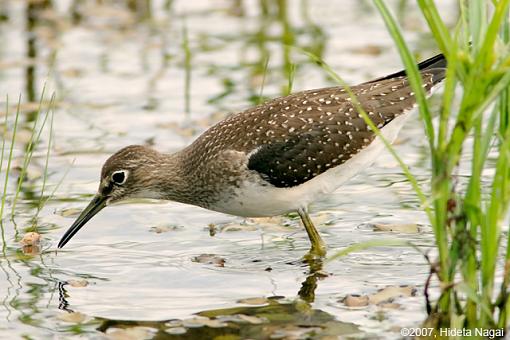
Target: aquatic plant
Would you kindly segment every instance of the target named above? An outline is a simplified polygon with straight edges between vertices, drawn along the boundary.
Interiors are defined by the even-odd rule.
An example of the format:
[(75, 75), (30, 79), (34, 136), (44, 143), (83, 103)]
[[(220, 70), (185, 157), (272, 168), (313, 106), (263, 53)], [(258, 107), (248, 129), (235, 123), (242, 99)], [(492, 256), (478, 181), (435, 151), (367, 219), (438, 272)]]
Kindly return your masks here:
[[(35, 151), (40, 141), (48, 119), (50, 119), (49, 133), (45, 159), (44, 171), (42, 175), (42, 180), (41, 195), (38, 206), (37, 213), (42, 207), (49, 197), (44, 197), (44, 193), (47, 186), (48, 168), (53, 135), (53, 113), (52, 109), (54, 100), (54, 94), (50, 99), (49, 104), (46, 110), (43, 114), (44, 88), (39, 101), (39, 107), (35, 113), (29, 132), (30, 136), (25, 146), (21, 155), (16, 155), (15, 150), (18, 136), (17, 132), (20, 127), (21, 107), (21, 96), (19, 97), (14, 116), (13, 122), (8, 121), (10, 117), (9, 110), (9, 100), (7, 96), (6, 101), (6, 110), (2, 135), (2, 143), (0, 155), (0, 175), (3, 175), (2, 181), (3, 187), (1, 192), (0, 217), (0, 224), (3, 233), (3, 226), (2, 221), (4, 217), (5, 210), (8, 200), (10, 207), (10, 217), (14, 218), (18, 201), (27, 175), (28, 168), (31, 163)], [(15, 180), (16, 182), (13, 192), (9, 192), (9, 183), (13, 178), (12, 163), (16, 157), (23, 158), (18, 171), (19, 174)], [(8, 134), (11, 135), (9, 141)]]
[[(507, 48), (510, 37), (510, 26), (508, 12), (509, 0), (491, 1), (460, 1), (460, 18), (452, 34), (441, 18), (434, 0), (418, 0), (418, 5), (439, 48), (448, 60), (447, 75), (438, 116), (436, 122), (425, 96), (415, 59), (404, 40), (398, 24), (382, 0), (374, 0), (399, 51), (417, 100), (421, 119), (426, 133), (431, 160), (430, 195), (426, 202), (422, 202), (423, 208), (427, 213), (434, 233), (438, 260), (430, 260), (430, 274), (425, 285), (428, 317), (425, 324), (437, 330), (446, 328), (467, 329), (501, 329), (507, 326), (510, 309), (507, 289), (510, 276), (510, 238), (501, 231), (509, 210), (510, 196), (510, 95), (508, 87), (510, 83), (510, 55)], [(470, 163), (470, 175), (464, 184), (456, 174), (461, 161)], [(438, 280), (440, 293), (437, 299), (430, 298), (430, 282), (434, 279)], [(465, 149), (471, 149), (472, 158), (467, 160), (462, 157)], [(423, 197), (423, 189), (417, 188), (418, 194)], [(504, 252), (503, 262), (497, 259)]]
[[(13, 125), (12, 132), (11, 140), (8, 154), (5, 153), (6, 149), (7, 134), (8, 128), (9, 106), (9, 100), (7, 96), (6, 101), (6, 111), (4, 124), (2, 144), (2, 148), (0, 156), (0, 172), (3, 172), (3, 166), (6, 161), (5, 175), (3, 182), (4, 187), (2, 193), (0, 209), (0, 223), (3, 218), (3, 214), (5, 207), (7, 199), (7, 195), (8, 183), (13, 158), (14, 144), (16, 137), (17, 130), (20, 113), (20, 102), (21, 98), (19, 99), (17, 108), (15, 116), (15, 120)], [(3, 228), (2, 230), (2, 236), (3, 234)]]
[[(437, 332), (428, 336), (451, 336), (437, 331), (441, 329), (482, 330), (503, 330), (509, 325), (508, 316), (510, 312), (508, 286), (510, 279), (510, 237), (502, 229), (508, 214), (510, 202), (510, 80), (510, 54), (508, 49), (510, 40), (509, 0), (494, 1), (490, 3), (482, 1), (460, 1), (460, 18), (452, 35), (447, 28), (433, 0), (418, 0), (419, 7), (439, 48), (448, 61), (447, 75), (436, 125), (432, 109), (427, 101), (416, 61), (405, 41), (396, 21), (382, 0), (375, 0), (375, 4), (397, 46), (418, 104), (431, 158), (431, 174), (430, 187), (424, 190), (391, 145), (382, 137), (347, 85), (326, 63), (311, 55), (313, 59), (346, 89), (358, 111), (383, 142), (398, 162), (416, 193), (430, 221), (435, 238), (438, 260), (432, 260), (429, 255), (425, 255), (430, 265), (430, 273), (425, 283), (425, 294), (428, 317), (424, 324)], [(407, 243), (399, 240), (378, 240), (351, 246), (335, 254), (329, 260), (373, 246), (401, 246)], [(470, 174), (464, 184), (457, 172), (461, 161), (469, 162)], [(439, 282), (439, 297), (433, 300), (430, 293), (433, 278)], [(471, 149), (472, 158), (467, 160), (462, 157), (466, 149)], [(503, 253), (505, 259), (497, 260)]]

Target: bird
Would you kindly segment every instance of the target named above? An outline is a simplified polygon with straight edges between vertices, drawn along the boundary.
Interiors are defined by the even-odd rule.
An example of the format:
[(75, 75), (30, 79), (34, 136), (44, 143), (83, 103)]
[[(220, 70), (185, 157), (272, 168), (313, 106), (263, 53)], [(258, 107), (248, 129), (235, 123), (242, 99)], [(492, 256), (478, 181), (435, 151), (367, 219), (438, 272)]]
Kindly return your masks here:
[[(309, 215), (308, 208), (311, 203), (324, 196), (333, 192), (349, 179), (372, 164), (377, 155), (383, 151), (384, 145), (373, 129), (366, 122), (344, 86), (333, 86), (298, 92), (274, 99), (231, 115), (209, 128), (188, 146), (175, 153), (163, 153), (147, 146), (131, 145), (123, 148), (108, 158), (102, 167), (98, 191), (60, 240), (57, 248), (62, 248), (89, 220), (106, 206), (130, 198), (145, 198), (174, 201), (242, 217), (265, 217), (297, 212), (310, 239), (311, 247), (305, 257), (322, 258), (326, 255), (326, 245)], [(386, 139), (392, 142), (416, 104), (416, 99), (406, 74), (404, 70), (350, 87), (358, 103)], [(444, 54), (439, 54), (417, 64), (427, 96), (445, 78), (447, 63)]]

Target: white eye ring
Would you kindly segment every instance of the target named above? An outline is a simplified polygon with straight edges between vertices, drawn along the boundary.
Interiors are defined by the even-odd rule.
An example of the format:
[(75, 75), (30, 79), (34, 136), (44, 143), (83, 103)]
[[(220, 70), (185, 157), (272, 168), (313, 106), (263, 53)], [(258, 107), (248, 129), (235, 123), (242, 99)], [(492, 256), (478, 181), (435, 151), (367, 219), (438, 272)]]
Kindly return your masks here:
[(111, 176), (111, 178), (112, 182), (118, 185), (123, 185), (126, 181), (128, 177), (128, 173), (130, 173), (126, 170), (117, 170), (119, 171), (114, 171)]

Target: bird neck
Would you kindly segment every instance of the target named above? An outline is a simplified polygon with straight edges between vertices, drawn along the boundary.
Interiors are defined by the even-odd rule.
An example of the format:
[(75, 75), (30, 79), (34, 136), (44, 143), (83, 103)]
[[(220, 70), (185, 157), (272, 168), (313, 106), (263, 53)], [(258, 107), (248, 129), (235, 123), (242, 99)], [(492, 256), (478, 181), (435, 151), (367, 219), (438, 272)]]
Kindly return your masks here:
[(193, 204), (193, 198), (195, 193), (192, 176), (186, 168), (185, 163), (185, 156), (181, 151), (173, 154), (160, 154), (155, 164), (146, 164), (150, 175), (144, 178), (150, 178), (150, 183), (147, 183), (148, 191), (141, 194), (147, 198), (151, 198), (169, 200), (184, 203)]

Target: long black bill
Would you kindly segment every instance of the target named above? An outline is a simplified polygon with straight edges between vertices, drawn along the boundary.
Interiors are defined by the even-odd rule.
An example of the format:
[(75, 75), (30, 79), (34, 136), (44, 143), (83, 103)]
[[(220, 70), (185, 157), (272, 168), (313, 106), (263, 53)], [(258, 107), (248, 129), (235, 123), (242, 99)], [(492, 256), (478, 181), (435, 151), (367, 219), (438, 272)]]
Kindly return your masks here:
[(58, 248), (62, 248), (86, 223), (101, 210), (106, 206), (106, 197), (98, 195), (96, 195), (86, 208), (82, 212), (69, 229), (68, 229), (59, 242)]

